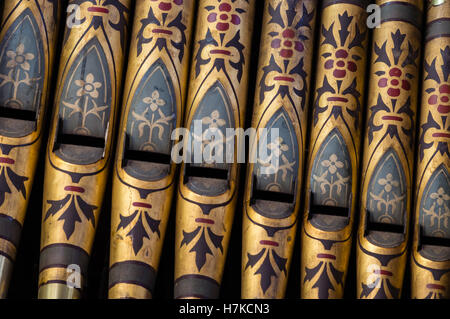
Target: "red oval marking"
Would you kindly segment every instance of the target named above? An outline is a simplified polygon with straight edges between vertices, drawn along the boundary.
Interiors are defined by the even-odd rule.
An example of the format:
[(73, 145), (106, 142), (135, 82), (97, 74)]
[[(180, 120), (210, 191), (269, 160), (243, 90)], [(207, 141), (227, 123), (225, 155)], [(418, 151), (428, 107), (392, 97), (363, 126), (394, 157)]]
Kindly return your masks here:
[(159, 9), (163, 11), (167, 11), (171, 10), (172, 6), (171, 3), (165, 2), (161, 2), (158, 7), (159, 7)]
[(220, 19), (225, 21), (226, 20), (228, 19), (228, 15), (226, 14), (221, 14), (220, 17)]
[(14, 164), (15, 162), (16, 161), (10, 158), (2, 157), (0, 157), (0, 163), (10, 164)]
[(148, 208), (148, 209), (152, 208), (152, 205), (147, 203), (139, 202), (133, 202), (132, 205), (136, 207)]
[(336, 65), (339, 67), (344, 67), (345, 66), (345, 62), (341, 60), (342, 61), (337, 61)]
[(331, 254), (325, 254), (319, 253), (321, 254), (317, 254), (317, 258), (322, 258), (327, 259), (336, 260), (336, 256)]
[(444, 137), (442, 138), (450, 138), (450, 133), (434, 133), (433, 132), (432, 137), (440, 138)]
[(427, 283), (426, 288), (431, 289), (437, 289), (445, 291), (445, 287), (441, 285), (437, 284), (428, 284)]
[(227, 23), (222, 23), (218, 22), (216, 26), (217, 30), (222, 31), (227, 31), (229, 28), (229, 24)]
[(292, 47), (293, 43), (291, 42), (293, 41), (285, 40), (283, 44), (284, 44), (284, 46), (288, 47)]
[(281, 81), (294, 82), (294, 79), (290, 77), (282, 76), (278, 76), (273, 78), (275, 79), (273, 80), (277, 81)]
[(84, 193), (85, 191), (85, 189), (81, 187), (73, 186), (67, 186), (63, 189), (66, 191), (71, 191), (80, 193)]
[(291, 39), (295, 37), (295, 32), (291, 29), (287, 29), (282, 32), (282, 36), (285, 38), (291, 38)]
[(160, 33), (170, 35), (174, 34), (173, 33), (172, 31), (164, 29), (153, 29), (152, 32), (155, 33), (159, 34)]
[(344, 70), (340, 70), (336, 69), (335, 71), (334, 69), (333, 75), (337, 78), (344, 78), (346, 75), (346, 71)]
[(339, 97), (331, 97), (327, 98), (327, 101), (334, 102), (348, 102), (348, 99), (347, 98)]
[(385, 120), (390, 120), (402, 122), (404, 120), (400, 117), (396, 116), (383, 116), (382, 119)]
[(195, 222), (199, 223), (203, 223), (213, 225), (215, 222), (213, 220), (204, 218), (197, 218), (196, 217)]
[(389, 271), (377, 269), (373, 271), (373, 273), (382, 275), (391, 276), (393, 275), (393, 273)]
[(213, 49), (215, 50), (211, 50), (210, 53), (212, 54), (216, 54), (231, 55), (231, 52), (227, 50)]
[(392, 81), (391, 79), (391, 84), (395, 86), (399, 85), (399, 81), (397, 79), (393, 79)]
[(348, 56), (348, 52), (346, 50), (341, 49), (337, 51), (336, 50), (335, 56), (338, 58), (347, 58)]
[(395, 67), (393, 68), (389, 71), (389, 75), (392, 76), (400, 77), (402, 75), (402, 71), (398, 68)]
[(109, 13), (109, 10), (107, 8), (92, 6), (94, 7), (89, 7), (88, 10), (90, 12), (102, 13), (107, 14)]
[(219, 6), (219, 10), (223, 12), (230, 12), (232, 8), (230, 4), (226, 3), (221, 4)]
[(438, 112), (442, 114), (446, 114), (450, 112), (450, 105), (445, 105), (439, 104), (437, 108)]
[(267, 245), (277, 247), (280, 245), (277, 242), (273, 241), (265, 240), (261, 240), (260, 243), (262, 245)]
[(449, 101), (449, 97), (447, 96), (443, 96), (442, 98), (441, 96), (441, 101), (445, 103)]

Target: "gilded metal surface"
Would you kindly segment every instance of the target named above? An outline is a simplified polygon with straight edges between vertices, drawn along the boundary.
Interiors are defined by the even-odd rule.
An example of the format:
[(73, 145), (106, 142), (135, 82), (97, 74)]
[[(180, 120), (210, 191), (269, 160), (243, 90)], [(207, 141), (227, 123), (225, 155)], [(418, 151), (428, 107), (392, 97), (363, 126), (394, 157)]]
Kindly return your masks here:
[(342, 298), (350, 251), (358, 181), (362, 106), (364, 91), (367, 46), (366, 5), (365, 1), (324, 1), (322, 7), (322, 20), (320, 26), (320, 39), (318, 52), (317, 73), (312, 120), (310, 146), (307, 167), (305, 203), (305, 210), (301, 235), (301, 298)]
[(57, 276), (60, 267), (72, 266), (74, 270), (78, 266), (82, 276), (86, 274), (89, 257), (102, 204), (112, 151), (114, 132), (122, 79), (123, 60), (128, 30), (129, 0), (71, 0), (69, 4), (69, 10), (63, 44), (55, 100), (55, 106), (46, 155), (40, 261), (40, 279), (45, 271), (50, 280), (40, 282), (39, 297), (46, 298), (59, 298), (76, 297), (80, 294), (69, 294), (59, 286), (67, 284), (66, 276)]
[(45, 121), (49, 87), (55, 56), (55, 48), (59, 15), (58, 1), (17, 1), (7, 0), (3, 2), (4, 10), (0, 23), (0, 161), (0, 298), (6, 297), (9, 282), (25, 216), (41, 145), (43, 125)]
[[(255, 0), (200, 0), (196, 34), (186, 111), (186, 127), (193, 134), (185, 139), (185, 143), (200, 143), (202, 148), (208, 144), (217, 145), (215, 156), (224, 155), (226, 128), (242, 128), (244, 124), (247, 93), (249, 61)], [(178, 187), (175, 250), (175, 298), (218, 298), (238, 191), (239, 166), (237, 162), (237, 147), (235, 143), (235, 155), (233, 163), (220, 163), (212, 157), (209, 163), (205, 161), (189, 164), (183, 163), (181, 167), (181, 179)], [(201, 121), (200, 134), (194, 131), (195, 120)], [(207, 136), (208, 130), (216, 133), (217, 140)], [(200, 154), (192, 153), (193, 157)]]
[(424, 58), (424, 66), (420, 128), (418, 139), (418, 149), (415, 197), (415, 216), (411, 257), (411, 297), (423, 299), (450, 298), (450, 171), (449, 149), (450, 145), (450, 123), (449, 119), (450, 107), (450, 1), (446, 0), (438, 3), (432, 2), (428, 3)]
[[(279, 137), (274, 142), (267, 145), (269, 158), (264, 158), (258, 153), (256, 164), (248, 164), (244, 204), (242, 252), (242, 281), (241, 294), (242, 298), (284, 298), (285, 291), (296, 234), (304, 158), (307, 123), (307, 108), (310, 89), (310, 79), (313, 50), (315, 20), (318, 0), (297, 1), (266, 0), (265, 4), (258, 72), (252, 127), (256, 129), (278, 129)], [(251, 151), (256, 154), (259, 141), (270, 141), (271, 132), (259, 133)], [(273, 167), (268, 174), (263, 173), (263, 168), (269, 168), (268, 159), (278, 158), (278, 167)]]
[[(190, 46), (195, 0), (174, 1), (169, 7), (166, 1), (148, 1), (138, 0), (136, 5), (126, 82), (124, 92), (123, 110), (119, 135), (113, 181), (113, 188), (109, 290), (109, 298), (151, 298), (175, 186), (176, 163), (169, 161), (172, 147), (171, 135), (173, 130), (182, 125), (190, 52)], [(161, 154), (165, 155), (162, 161), (156, 162), (154, 158)]]
[(414, 1), (377, 1), (381, 8), (381, 24), (379, 28), (374, 29), (373, 47), (368, 98), (367, 128), (364, 141), (364, 153), (362, 165), (361, 200), (360, 221), (357, 238), (357, 297), (375, 299), (400, 298), (406, 262), (410, 218), (412, 181), (414, 162), (415, 128), (418, 98), (419, 69), (421, 46), (421, 25), (422, 1)]

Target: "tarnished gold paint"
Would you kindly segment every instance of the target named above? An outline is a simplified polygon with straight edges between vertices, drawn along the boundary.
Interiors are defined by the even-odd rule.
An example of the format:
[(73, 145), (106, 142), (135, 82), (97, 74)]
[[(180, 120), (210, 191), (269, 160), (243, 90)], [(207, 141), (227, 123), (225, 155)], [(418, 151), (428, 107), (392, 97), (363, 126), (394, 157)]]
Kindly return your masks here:
[[(441, 125), (443, 119), (435, 104), (430, 104), (429, 100), (432, 95), (438, 94), (440, 85), (432, 79), (427, 77), (427, 72), (424, 72), (422, 91), (422, 98), (419, 136), (424, 135), (424, 141), (428, 143), (433, 142), (433, 146), (425, 150), (421, 159), (419, 149), (416, 166), (415, 200), (413, 238), (411, 253), (411, 298), (417, 299), (432, 298), (450, 299), (450, 260), (435, 261), (425, 257), (419, 251), (420, 215), (421, 200), (425, 200), (424, 192), (429, 181), (439, 167), (444, 167), (450, 172), (450, 155), (436, 151), (436, 143), (441, 142), (450, 148), (450, 138), (443, 137), (439, 138), (433, 137), (431, 133), (448, 133), (448, 112), (446, 127)], [(440, 66), (443, 65), (442, 50), (450, 47), (450, 38), (448, 34), (437, 37), (426, 42), (424, 50), (424, 63), (431, 64), (435, 59), (437, 74), (441, 80), (441, 84), (450, 86), (450, 78), (442, 82), (443, 74)], [(427, 20), (428, 24), (436, 20), (450, 18), (450, 1), (445, 0), (441, 1), (434, 1), (428, 5)], [(429, 114), (439, 123), (439, 127), (435, 128), (424, 134), (424, 126), (428, 121)], [(426, 93), (428, 89), (434, 89), (433, 92)], [(433, 272), (437, 274), (442, 273), (442, 275), (433, 276)], [(450, 218), (447, 212), (447, 221), (448, 222)]]
[[(139, 0), (136, 5), (126, 81), (125, 83), (123, 108), (114, 170), (111, 233), (111, 243), (110, 266), (125, 261), (136, 261), (145, 263), (157, 270), (171, 206), (173, 193), (176, 185), (176, 164), (171, 163), (169, 175), (155, 181), (144, 181), (129, 175), (123, 168), (121, 164), (123, 159), (125, 132), (133, 98), (139, 85), (152, 65), (159, 59), (163, 62), (169, 73), (176, 97), (176, 128), (181, 126), (184, 112), (185, 96), (190, 56), (190, 48), (195, 0), (185, 0), (182, 5), (173, 5), (172, 9), (167, 12), (158, 9), (159, 1), (147, 1)], [(137, 208), (132, 206), (134, 202), (142, 202), (151, 205), (149, 212), (155, 220), (160, 221), (158, 234), (149, 230), (150, 238), (144, 238), (143, 244), (136, 255), (133, 247), (133, 238), (127, 235), (134, 225), (133, 221), (124, 228), (120, 228), (121, 215), (127, 216), (133, 213)], [(151, 298), (151, 292), (140, 286), (127, 283), (121, 283), (109, 288), (109, 298)], [(181, 21), (187, 29), (184, 33), (186, 43), (182, 43), (184, 55), (180, 62), (179, 58), (179, 51), (172, 45), (171, 41), (182, 42), (182, 34), (176, 29), (167, 25), (177, 17), (182, 12)], [(148, 17), (149, 9), (153, 11), (161, 26), (149, 23), (145, 26), (141, 21)], [(140, 52), (138, 48), (140, 27), (144, 27), (144, 35), (149, 38), (153, 37), (153, 40), (143, 44)], [(152, 29), (170, 30), (173, 34), (156, 36), (152, 34)], [(160, 39), (167, 39), (167, 48), (158, 49), (156, 43)], [(141, 198), (138, 188), (145, 190), (157, 190), (148, 194), (145, 198)], [(163, 142), (171, 145), (171, 139)], [(164, 23), (162, 18), (162, 14), (166, 15)], [(149, 96), (153, 92), (147, 92)]]
[[(197, 24), (193, 52), (193, 58), (185, 117), (185, 127), (189, 129), (195, 112), (206, 93), (216, 82), (220, 83), (224, 90), (234, 119), (233, 127), (240, 128), (244, 127), (248, 80), (248, 69), (251, 62), (250, 55), (255, 0), (246, 1), (242, 0), (233, 1), (201, 0), (198, 6)], [(236, 162), (237, 146), (235, 144), (235, 160), (231, 167), (227, 190), (219, 196), (206, 196), (195, 192), (187, 187), (183, 182), (185, 163), (181, 165), (180, 183), (178, 187), (177, 204), (175, 250), (175, 280), (184, 275), (199, 274), (211, 278), (217, 282), (221, 282), (236, 203), (238, 192), (239, 166)], [(212, 232), (221, 236), (223, 250), (214, 247), (208, 242), (212, 249), (212, 254), (206, 254), (206, 261), (199, 272), (196, 262), (196, 253), (190, 252), (196, 241), (183, 245), (183, 233), (193, 231), (197, 226), (196, 219), (205, 217), (214, 220), (214, 225), (207, 226)], [(219, 17), (213, 22), (208, 22), (208, 6), (214, 7), (215, 12), (219, 12), (219, 5), (229, 5), (233, 14), (239, 17), (239, 23), (228, 23), (228, 28), (225, 32), (218, 29)], [(240, 61), (240, 56), (238, 48), (224, 46), (235, 37), (238, 32), (240, 37), (237, 41), (243, 45), (242, 52), (244, 61)], [(206, 37), (208, 30), (218, 45), (211, 44), (201, 48), (199, 41)], [(207, 217), (203, 214), (199, 204), (224, 204), (211, 210)], [(219, 59), (223, 59), (225, 63), (225, 69), (218, 69), (213, 66)], [(200, 73), (196, 74), (195, 67), (200, 58), (208, 61), (200, 66)], [(224, 50), (231, 51), (231, 55), (219, 54), (211, 54), (211, 50)], [(231, 66), (232, 61), (242, 68), (241, 78), (239, 78), (239, 72)], [(220, 44), (220, 34), (224, 35), (223, 45)], [(236, 11), (237, 8), (242, 8), (243, 12)], [(213, 183), (210, 188), (215, 188)]]
[[(310, 129), (311, 133), (305, 180), (305, 197), (303, 221), (301, 236), (301, 297), (306, 299), (325, 298), (342, 298), (349, 260), (353, 232), (352, 232), (358, 185), (362, 120), (361, 115), (364, 94), (367, 42), (366, 9), (357, 5), (338, 3), (326, 7), (322, 11), (322, 20), (318, 28), (320, 33), (317, 64), (314, 101), (315, 105), (311, 111), (313, 120)], [(314, 176), (313, 166), (325, 141), (332, 136), (333, 132), (338, 132), (342, 138), (342, 142), (348, 152), (347, 164), (349, 168), (347, 172), (351, 173), (351, 180), (346, 191), (349, 197), (346, 206), (349, 217), (345, 225), (334, 230), (326, 230), (315, 227), (309, 219), (311, 199), (309, 194)], [(336, 55), (339, 50), (344, 50), (348, 53), (345, 66), (345, 76), (339, 78), (334, 75), (341, 75), (335, 72), (338, 59)], [(343, 46), (341, 42), (339, 30), (342, 26), (338, 18), (345, 15), (352, 18), (349, 28), (349, 34)], [(323, 94), (319, 94), (318, 89), (324, 86), (325, 77), (336, 93), (331, 93), (327, 91)], [(336, 43), (336, 48), (328, 42), (325, 35), (325, 30), (331, 30)], [(359, 96), (344, 93), (344, 89), (350, 87), (353, 81)], [(351, 47), (351, 41), (357, 37), (357, 31), (364, 36), (359, 39), (360, 45)], [(320, 284), (321, 279), (325, 276), (329, 277), (330, 288)], [(331, 115), (335, 106), (343, 112), (341, 116)], [(327, 102), (335, 97), (347, 99), (347, 102)], [(326, 62), (331, 59), (335, 60), (333, 66), (327, 69)], [(326, 247), (325, 241), (334, 243), (330, 246)], [(338, 81), (341, 81), (341, 90), (338, 89)], [(354, 60), (353, 55), (358, 55), (359, 59)], [(319, 113), (318, 106), (325, 109)], [(323, 217), (324, 222), (329, 217)], [(343, 159), (338, 160), (343, 163)]]
[[(261, 86), (257, 86), (253, 111), (252, 128), (257, 129), (267, 128), (267, 124), (280, 109), (286, 112), (295, 131), (289, 133), (295, 135), (298, 144), (296, 147), (298, 170), (294, 172), (297, 185), (294, 191), (295, 197), (293, 205), (287, 208), (290, 212), (287, 217), (279, 218), (265, 217), (257, 212), (250, 201), (253, 187), (254, 163), (249, 163), (247, 169), (247, 175), (244, 199), (242, 253), (242, 277), (241, 294), (242, 298), (284, 298), (296, 233), (300, 200), (300, 195), (305, 148), (311, 67), (313, 52), (315, 17), (317, 10), (317, 1), (298, 1), (294, 7), (295, 16), (289, 25), (286, 11), (290, 9), (287, 2), (278, 0), (265, 0), (263, 27), (262, 31), (257, 83), (263, 82), (272, 88), (266, 91)], [(301, 40), (304, 50), (297, 50), (292, 47), (285, 47), (294, 54), (289, 58), (284, 58), (281, 54), (283, 47), (277, 47), (276, 42), (279, 38), (283, 42), (283, 34), (286, 30), (294, 32), (293, 39), (299, 41), (301, 35), (305, 37)], [(265, 75), (264, 70), (270, 63), (272, 57), (278, 66), (283, 66), (284, 60), (289, 63), (287, 69), (279, 72), (274, 70)], [(271, 211), (286, 208), (282, 203), (266, 201), (262, 206)], [(285, 267), (279, 268), (273, 256), (274, 252), (285, 261)], [(254, 265), (250, 260), (250, 256), (257, 256), (264, 248), (268, 256), (263, 254)], [(304, 74), (289, 72), (302, 61)], [(270, 15), (271, 9), (280, 7), (281, 16), (276, 18)], [(276, 228), (281, 228), (274, 234), (269, 236), (264, 226)], [(258, 142), (261, 138), (259, 133), (250, 151), (256, 153)], [(295, 94), (294, 89), (304, 90), (306, 94), (303, 98)], [(280, 94), (281, 86), (286, 86), (290, 92), (286, 95)], [(274, 242), (278, 246), (260, 244), (265, 241)], [(264, 271), (276, 270), (274, 277)], [(300, 26), (295, 26), (302, 18), (306, 22)], [(290, 79), (294, 82), (278, 80), (283, 77)], [(264, 100), (260, 99), (260, 93), (264, 94)], [(269, 258), (269, 264), (263, 264)], [(284, 40), (292, 40), (288, 36)], [(261, 175), (257, 178), (269, 177)], [(285, 24), (284, 28), (279, 24)]]
[[(0, 144), (15, 146), (7, 154), (3, 154), (3, 148), (0, 154), (1, 157), (6, 157), (14, 160), (14, 164), (2, 164), (10, 168), (16, 173), (21, 176), (27, 177), (24, 186), (25, 197), (13, 187), (11, 193), (6, 194), (4, 202), (0, 207), (0, 214), (8, 216), (23, 225), (33, 183), (35, 171), (41, 146), (43, 131), (43, 126), (47, 113), (48, 94), (55, 57), (55, 49), (58, 31), (59, 15), (59, 10), (57, 10), (57, 17), (54, 16), (54, 5), (49, 1), (41, 0), (36, 2), (24, 1), (20, 1), (18, 6), (18, 1), (4, 0), (3, 15), (1, 21), (0, 41), (5, 38), (6, 33), (21, 14), (26, 10), (30, 10), (38, 26), (44, 53), (43, 78), (42, 94), (38, 102), (39, 116), (37, 117), (35, 130), (26, 136), (20, 137), (11, 137), (0, 135)], [(0, 298), (5, 298), (7, 293), (10, 278), (13, 266), (13, 262), (4, 256), (0, 256)], [(15, 258), (16, 252), (16, 247), (11, 242), (1, 239), (0, 242), (0, 252), (4, 252), (12, 258)]]
[[(103, 6), (103, 2), (96, 3), (96, 7), (103, 9), (108, 9), (108, 13), (88, 11), (94, 4), (88, 0), (79, 5), (79, 14), (86, 19), (83, 23), (72, 28), (66, 27), (65, 40), (62, 49), (55, 101), (55, 105), (46, 154), (41, 242), (41, 250), (52, 244), (69, 244), (79, 247), (89, 254), (91, 250), (96, 229), (91, 222), (81, 215), (81, 222), (76, 222), (73, 234), (68, 239), (63, 227), (64, 221), (59, 219), (59, 214), (51, 216), (46, 216), (51, 206), (48, 201), (60, 200), (68, 195), (73, 195), (77, 193), (63, 189), (67, 186), (83, 187), (84, 191), (81, 195), (84, 201), (97, 207), (94, 211), (94, 226), (98, 224), (113, 148), (113, 144), (121, 85), (124, 62), (124, 51), (126, 47), (126, 40), (122, 48), (120, 32), (113, 28), (109, 22), (118, 23), (120, 17), (114, 7)], [(55, 154), (54, 147), (56, 140), (59, 110), (63, 93), (63, 84), (72, 76), (69, 72), (79, 53), (91, 39), (96, 39), (100, 45), (108, 63), (108, 67), (111, 78), (111, 94), (112, 100), (110, 116), (107, 120), (108, 124), (105, 139), (105, 146), (102, 158), (94, 163), (85, 165), (80, 165), (67, 162)], [(39, 297), (46, 298), (70, 298), (79, 297), (79, 293), (69, 294), (63, 293), (58, 284), (44, 285), (45, 292), (39, 293)], [(92, 20), (100, 16), (107, 36), (105, 36), (101, 27), (94, 29), (91, 25)], [(120, 21), (125, 31), (124, 37), (127, 37), (128, 12), (124, 11), (125, 21)], [(75, 173), (84, 175), (79, 182), (73, 181), (69, 173)], [(123, 0), (116, 2), (129, 10), (131, 1), (127, 0)], [(66, 278), (60, 278), (63, 282)]]

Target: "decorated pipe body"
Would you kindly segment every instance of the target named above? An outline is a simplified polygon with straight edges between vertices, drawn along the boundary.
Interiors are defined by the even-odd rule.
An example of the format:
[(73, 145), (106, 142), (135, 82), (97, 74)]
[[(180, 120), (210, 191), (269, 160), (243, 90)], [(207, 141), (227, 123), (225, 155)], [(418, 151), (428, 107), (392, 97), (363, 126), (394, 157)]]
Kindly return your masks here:
[(305, 210), (301, 235), (301, 298), (342, 298), (350, 253), (359, 177), (360, 147), (364, 93), (368, 30), (366, 23), (366, 11), (367, 1), (334, 1), (324, 0), (322, 4), (322, 19), (319, 30), (320, 34), (319, 43), (315, 93), (312, 114), (311, 133), (305, 185)]
[(0, 27), (0, 187), (0, 299), (6, 296), (28, 204), (41, 145), (53, 67), (59, 17), (59, 1), (19, 1), (7, 0), (2, 2), (4, 9)]
[(239, 168), (237, 161), (238, 145), (234, 143), (236, 135), (230, 134), (230, 129), (243, 128), (244, 124), (247, 95), (248, 75), (255, 0), (200, 0), (199, 4), (196, 34), (188, 96), (185, 115), (185, 127), (190, 132), (183, 138), (185, 149), (183, 155), (186, 159), (181, 166), (180, 180), (177, 192), (175, 254), (175, 275), (174, 298), (218, 298), (238, 192)]
[(171, 161), (172, 139), (172, 131), (182, 125), (190, 52), (190, 46), (195, 4), (194, 0), (175, 1), (171, 6), (165, 6), (164, 2), (138, 0), (136, 6), (126, 81), (125, 85), (122, 116), (118, 140), (113, 182), (109, 287), (109, 298), (151, 298), (176, 182), (176, 164)]
[(419, 70), (421, 46), (421, 32), (423, 1), (416, 0), (398, 1), (377, 0), (381, 10), (381, 25), (374, 30), (367, 110), (367, 128), (364, 140), (364, 153), (362, 167), (360, 221), (357, 236), (357, 297), (375, 299), (400, 298), (406, 263), (408, 245), (413, 176), (415, 135), (418, 98)]
[(411, 298), (427, 299), (442, 298), (450, 299), (450, 151), (450, 46), (450, 1), (446, 0), (439, 1), (428, 1), (427, 22), (425, 38), (424, 65), (421, 113), (419, 125), (418, 148), (416, 179), (413, 238), (411, 257)]
[[(241, 297), (246, 298), (280, 298), (284, 297), (296, 233), (304, 162), (307, 124), (307, 111), (313, 50), (315, 22), (318, 0), (294, 1), (267, 0), (265, 4), (258, 73), (252, 124), (257, 134), (256, 141), (251, 144), (251, 158), (257, 158), (248, 164), (246, 186), (244, 198), (242, 253), (242, 278)], [(265, 144), (269, 151), (259, 153), (259, 144)]]
[(129, 13), (131, 0), (71, 0), (69, 6), (56, 90), (54, 111), (46, 154), (39, 277), (39, 298), (79, 298), (85, 283), (87, 267), (102, 204), (112, 151), (122, 80), (122, 75), (127, 38)]

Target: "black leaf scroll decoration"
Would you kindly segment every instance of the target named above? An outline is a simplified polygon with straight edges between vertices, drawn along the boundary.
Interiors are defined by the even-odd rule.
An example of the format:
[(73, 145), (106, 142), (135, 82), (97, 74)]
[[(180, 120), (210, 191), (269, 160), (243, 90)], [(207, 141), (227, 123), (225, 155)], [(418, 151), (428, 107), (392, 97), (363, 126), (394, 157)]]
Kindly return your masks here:
[[(181, 36), (181, 40), (177, 42), (173, 40), (170, 40), (171, 45), (179, 51), (178, 56), (180, 63), (184, 57), (184, 53), (186, 41), (186, 34), (185, 32), (187, 28), (185, 24), (182, 23), (183, 16), (182, 11), (172, 20), (168, 22), (166, 27), (166, 19), (162, 22), (157, 18), (154, 12), (152, 7), (150, 7), (147, 18), (141, 20), (141, 27), (137, 34), (137, 56), (141, 55), (143, 45), (149, 43), (155, 39), (154, 35), (148, 38), (144, 37), (144, 31), (150, 24), (157, 27), (176, 28), (179, 32)], [(167, 40), (166, 38), (162, 38), (156, 37), (156, 45), (160, 51), (164, 48), (169, 51)]]
[(4, 166), (0, 166), (1, 171), (0, 174), (0, 207), (4, 202), (6, 193), (11, 194), (11, 189), (8, 183), (8, 179), (16, 190), (22, 194), (23, 198), (26, 198), (25, 182), (30, 178), (16, 174), (10, 167)]
[[(249, 268), (247, 267), (253, 268), (264, 256), (264, 260), (254, 274), (256, 275), (260, 275), (260, 286), (264, 294), (270, 286), (273, 277), (278, 277), (275, 267), (276, 267), (279, 273), (284, 272), (286, 275), (286, 267), (287, 259), (282, 257), (278, 255), (274, 249), (267, 248), (263, 248), (261, 251), (254, 255), (247, 253), (248, 260), (245, 269)], [(272, 256), (272, 261), (270, 257), (270, 256)]]
[[(108, 23), (112, 29), (120, 32), (120, 37), (121, 45), (122, 49), (125, 49), (126, 36), (127, 22), (126, 15), (129, 14), (129, 9), (118, 0), (72, 0), (70, 4), (79, 6), (84, 3), (92, 3), (93, 6), (106, 6), (110, 5), (116, 8), (119, 14), (119, 20), (116, 24), (109, 20)], [(103, 18), (98, 16), (93, 16), (89, 28), (92, 27), (96, 30), (102, 27), (104, 33), (106, 38), (108, 37), (104, 29)], [(64, 42), (66, 42), (70, 35), (72, 28), (66, 28), (66, 30)], [(75, 20), (75, 24), (80, 25), (85, 23), (88, 18), (84, 17), (80, 20)], [(70, 16), (73, 12), (73, 11), (68, 13)]]
[(372, 298), (377, 299), (388, 299), (388, 296), (386, 294), (386, 289), (388, 290), (391, 295), (394, 299), (398, 299), (400, 296), (400, 289), (393, 286), (390, 282), (388, 278), (384, 278), (378, 277), (372, 284), (366, 285), (362, 282), (362, 291), (360, 295), (360, 298), (368, 297), (374, 290), (378, 289), (376, 295)]
[(62, 211), (62, 213), (58, 219), (64, 221), (63, 228), (66, 235), (67, 240), (69, 240), (75, 230), (76, 223), (82, 223), (81, 214), (89, 221), (95, 229), (95, 219), (94, 210), (98, 208), (93, 205), (88, 204), (82, 199), (80, 195), (69, 194), (61, 200), (47, 200), (47, 203), (51, 205), (51, 206), (46, 213), (44, 220), (45, 222), (50, 216), (54, 216)]
[(305, 268), (306, 275), (303, 282), (312, 281), (320, 271), (320, 274), (312, 287), (313, 288), (318, 288), (318, 295), (319, 299), (328, 299), (329, 295), (329, 290), (335, 290), (335, 286), (333, 284), (331, 280), (332, 279), (339, 285), (343, 285), (343, 276), (344, 272), (337, 270), (334, 266), (332, 262), (327, 262), (321, 261), (316, 267), (312, 268)]
[(160, 237), (160, 232), (159, 227), (161, 221), (155, 219), (151, 217), (148, 211), (144, 210), (135, 210), (134, 213), (128, 216), (120, 215), (120, 222), (117, 228), (117, 232), (118, 230), (127, 228), (131, 223), (135, 223), (131, 230), (127, 234), (126, 236), (131, 238), (133, 249), (136, 256), (143, 247), (143, 242), (144, 238), (150, 239), (150, 234), (144, 225), (146, 224), (152, 233), (156, 233)]
[[(198, 226), (195, 230), (191, 232), (187, 232), (183, 230), (183, 239), (180, 245), (181, 248), (184, 245), (189, 245), (198, 235), (200, 232), (200, 235), (194, 245), (189, 252), (194, 252), (196, 255), (196, 265), (199, 272), (206, 263), (206, 254), (213, 255), (211, 248), (219, 249), (223, 254), (223, 245), (222, 247), (223, 236), (215, 234), (209, 227), (203, 226)], [(212, 245), (213, 246), (208, 245), (207, 236)]]
[[(307, 75), (304, 69), (304, 61), (303, 57), (297, 62), (290, 59), (290, 56), (284, 55), (278, 52), (283, 58), (278, 64), (273, 54), (271, 56), (268, 64), (262, 67), (263, 73), (259, 84), (260, 90), (259, 97), (260, 103), (263, 103), (266, 93), (272, 91), (277, 87), (277, 94), (280, 94), (282, 98), (288, 97), (292, 101), (298, 97), (301, 98), (301, 107), (304, 109), (305, 100), (307, 88), (305, 79)], [(291, 39), (299, 43), (303, 46), (303, 41), (308, 40), (308, 38), (304, 31), (305, 27), (311, 29), (311, 22), (314, 16), (314, 10), (308, 11), (304, 4), (303, 6), (301, 18), (295, 21), (297, 1), (288, 0), (288, 9), (285, 11), (287, 19), (283, 19), (280, 2), (276, 8), (269, 5), (269, 13), (271, 18), (269, 23), (278, 25), (282, 29), (288, 28), (289, 31), (294, 32)], [(297, 75), (301, 78), (303, 86), (290, 88), (285, 85), (277, 85), (270, 81), (266, 83), (268, 76), (273, 73), (278, 73), (281, 75)], [(279, 41), (282, 33), (277, 31), (273, 31), (268, 34), (272, 37), (272, 41)]]

